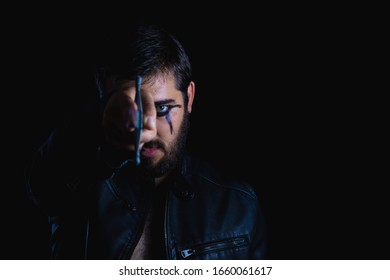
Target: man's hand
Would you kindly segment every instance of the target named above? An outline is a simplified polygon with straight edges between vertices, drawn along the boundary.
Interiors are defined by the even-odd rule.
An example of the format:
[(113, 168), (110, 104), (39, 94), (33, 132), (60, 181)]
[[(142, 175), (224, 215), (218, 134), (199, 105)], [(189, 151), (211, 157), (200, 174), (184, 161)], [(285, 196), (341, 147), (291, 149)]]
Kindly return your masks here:
[[(135, 150), (135, 136), (134, 138), (136, 114), (138, 108), (134, 100), (136, 92), (135, 81), (118, 81), (108, 85), (108, 89), (110, 97), (104, 111), (103, 118), (103, 129), (106, 141), (119, 151), (123, 151), (125, 155)], [(141, 91), (141, 95), (143, 107), (143, 127), (140, 142), (140, 149), (142, 148), (143, 144), (153, 139), (157, 135), (156, 122), (156, 111), (154, 101), (152, 95)]]

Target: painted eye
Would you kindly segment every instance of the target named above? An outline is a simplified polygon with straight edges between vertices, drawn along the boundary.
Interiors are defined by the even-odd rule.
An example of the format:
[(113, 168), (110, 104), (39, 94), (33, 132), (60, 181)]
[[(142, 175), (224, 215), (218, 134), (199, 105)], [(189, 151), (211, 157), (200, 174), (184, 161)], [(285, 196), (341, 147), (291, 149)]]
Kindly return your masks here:
[(169, 111), (170, 107), (166, 105), (158, 105), (157, 107), (156, 105), (157, 116), (162, 116), (166, 115)]

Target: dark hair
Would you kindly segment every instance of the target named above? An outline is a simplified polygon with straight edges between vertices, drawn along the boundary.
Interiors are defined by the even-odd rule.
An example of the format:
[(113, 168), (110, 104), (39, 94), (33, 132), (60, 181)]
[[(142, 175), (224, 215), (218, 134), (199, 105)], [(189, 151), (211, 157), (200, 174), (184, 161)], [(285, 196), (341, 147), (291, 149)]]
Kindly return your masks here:
[(137, 27), (125, 34), (120, 34), (113, 38), (106, 41), (104, 51), (102, 55), (103, 59), (100, 70), (103, 70), (106, 77), (115, 74), (126, 77), (133, 77), (139, 75), (146, 79), (158, 74), (173, 74), (176, 81), (176, 88), (182, 92), (187, 103), (186, 94), (187, 88), (192, 78), (192, 70), (189, 58), (180, 42), (171, 34), (159, 26), (153, 25), (146, 26), (142, 25)]

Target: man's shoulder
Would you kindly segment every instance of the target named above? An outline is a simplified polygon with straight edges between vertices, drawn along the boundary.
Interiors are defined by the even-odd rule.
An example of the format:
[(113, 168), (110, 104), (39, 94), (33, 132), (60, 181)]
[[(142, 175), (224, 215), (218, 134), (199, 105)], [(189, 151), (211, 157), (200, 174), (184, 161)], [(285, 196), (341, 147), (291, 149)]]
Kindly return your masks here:
[(184, 161), (183, 168), (183, 175), (190, 180), (195, 184), (199, 184), (201, 186), (212, 186), (219, 189), (227, 191), (237, 192), (250, 197), (257, 199), (256, 193), (252, 185), (235, 173), (224, 169), (220, 166), (205, 159), (197, 156), (191, 155), (187, 155)]

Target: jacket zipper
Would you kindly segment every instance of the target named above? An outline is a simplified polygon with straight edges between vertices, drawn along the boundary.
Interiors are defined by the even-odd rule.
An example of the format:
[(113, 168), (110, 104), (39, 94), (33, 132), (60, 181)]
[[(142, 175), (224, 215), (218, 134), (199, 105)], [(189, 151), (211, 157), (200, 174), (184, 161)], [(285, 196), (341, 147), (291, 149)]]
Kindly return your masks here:
[(168, 244), (168, 239), (167, 226), (168, 212), (168, 208), (169, 192), (167, 192), (166, 197), (165, 205), (164, 224), (164, 233), (165, 245), (167, 257), (168, 260), (171, 259), (170, 254), (170, 252)]
[(205, 253), (213, 251), (219, 251), (225, 249), (231, 248), (240, 247), (247, 245), (247, 239), (243, 237), (237, 237), (237, 238), (219, 241), (212, 242), (200, 245), (197, 245), (191, 248), (187, 248), (180, 251), (181, 257), (184, 258), (184, 259), (196, 254), (196, 255)]

